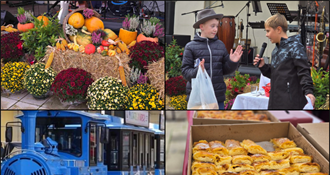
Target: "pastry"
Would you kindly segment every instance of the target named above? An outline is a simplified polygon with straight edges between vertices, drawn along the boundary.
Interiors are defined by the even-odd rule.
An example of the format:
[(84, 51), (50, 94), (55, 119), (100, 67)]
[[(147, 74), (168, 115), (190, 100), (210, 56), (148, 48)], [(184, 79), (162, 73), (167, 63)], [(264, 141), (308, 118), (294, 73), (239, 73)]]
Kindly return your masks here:
[(231, 164), (228, 169), (227, 171), (230, 172), (239, 172), (247, 170), (254, 170), (256, 169), (252, 166), (247, 164), (239, 164), (235, 165)]
[(219, 141), (211, 141), (210, 143), (209, 141), (210, 148), (210, 152), (215, 153), (213, 154), (217, 154), (221, 156), (228, 156), (229, 154), (228, 149), (225, 147), (223, 142)]
[(227, 171), (230, 165), (231, 164), (225, 164), (217, 166), (216, 167), (216, 172), (219, 174), (221, 174)]
[(214, 163), (217, 167), (218, 166), (226, 164), (231, 164), (232, 158), (231, 156), (225, 156), (223, 157), (217, 154), (215, 154), (214, 157)]
[(195, 161), (192, 163), (191, 170), (194, 171), (198, 168), (204, 167), (208, 167), (214, 170), (216, 170), (216, 166), (212, 163), (208, 163), (196, 161)]
[(300, 175), (300, 173), (298, 169), (299, 168), (293, 167), (287, 167), (289, 168), (285, 168), (277, 170), (278, 172), (284, 175)]
[(247, 140), (243, 140), (241, 143), (241, 146), (246, 149), (249, 153), (254, 154), (267, 154), (267, 151), (259, 145), (258, 145), (254, 142), (248, 139)]
[(328, 175), (328, 173), (322, 173), (318, 172), (320, 173), (300, 173), (300, 175)]
[(297, 164), (292, 164), (292, 167), (297, 167), (301, 173), (316, 173), (320, 172), (320, 168), (319, 164), (315, 163), (295, 163)]
[(252, 158), (250, 156), (244, 155), (235, 155), (237, 156), (233, 156), (232, 159), (232, 164), (247, 164), (251, 165), (253, 162)]
[(198, 142), (194, 142), (193, 150), (193, 154), (198, 151), (204, 151), (208, 152), (210, 151), (210, 147), (208, 142), (205, 140), (201, 140)]
[(253, 161), (253, 162), (257, 162), (270, 161), (271, 159), (272, 158), (268, 155), (258, 154), (253, 154), (255, 155), (251, 155), (251, 157)]
[(275, 146), (276, 147), (282, 148), (283, 149), (296, 147), (296, 143), (295, 145), (294, 141), (292, 141), (287, 138), (274, 138), (269, 141), (272, 142)]
[(253, 170), (244, 170), (246, 171), (242, 171), (241, 170), (240, 175), (259, 175), (259, 173), (257, 171)]
[(268, 152), (268, 154), (271, 158), (271, 160), (276, 160), (274, 161), (278, 160), (285, 159), (289, 157), (289, 153), (282, 151), (275, 151), (271, 152)]
[(194, 153), (193, 156), (194, 160), (204, 162), (214, 162), (214, 154), (212, 153), (207, 152), (203, 151), (198, 151)]
[(211, 168), (207, 167), (200, 167), (202, 168), (198, 168), (194, 171), (193, 171), (192, 175), (217, 175), (217, 172)]
[(292, 155), (294, 154), (297, 155), (304, 154), (304, 152), (301, 148), (297, 147), (293, 147), (295, 148), (280, 149), (282, 148), (276, 148), (275, 151), (284, 151)]
[(229, 152), (230, 157), (231, 156), (238, 155), (247, 155), (247, 151), (241, 146), (240, 145), (239, 141), (233, 140), (226, 140), (225, 145)]
[(276, 170), (266, 170), (264, 171), (260, 171), (260, 175), (283, 175), (281, 174)]
[(291, 155), (290, 158), (290, 163), (308, 163), (312, 162), (312, 157), (308, 155), (300, 154), (302, 155)]

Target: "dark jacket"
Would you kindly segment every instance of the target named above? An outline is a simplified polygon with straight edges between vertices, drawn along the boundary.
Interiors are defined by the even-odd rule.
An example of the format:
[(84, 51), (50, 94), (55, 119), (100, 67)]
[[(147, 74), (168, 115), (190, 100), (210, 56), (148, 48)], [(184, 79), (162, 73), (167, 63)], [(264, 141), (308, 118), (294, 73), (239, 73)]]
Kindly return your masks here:
[(277, 44), (272, 53), (271, 65), (267, 64), (260, 68), (263, 75), (271, 79), (271, 88), (268, 109), (303, 109), (307, 102), (305, 95), (309, 94), (313, 94), (313, 82), (311, 76), (310, 66), (308, 64), (308, 60), (306, 55), (305, 48), (301, 42), (300, 35), (290, 36), (288, 39), (281, 38), (280, 45)]
[(213, 86), (218, 103), (225, 101), (226, 84), (224, 83), (223, 76), (231, 73), (235, 71), (238, 66), (239, 62), (234, 62), (229, 59), (229, 55), (223, 42), (219, 40), (216, 35), (213, 39), (211, 39), (200, 37), (200, 33), (197, 33), (192, 41), (191, 41), (185, 46), (182, 63), (182, 74), (184, 78), (188, 81), (186, 86), (187, 100), (188, 102), (190, 94), (192, 89), (191, 84), (191, 79), (196, 78), (198, 67), (194, 67), (195, 59), (199, 58), (201, 62), (204, 57), (205, 61), (204, 65), (206, 70), (208, 74), (211, 78)]

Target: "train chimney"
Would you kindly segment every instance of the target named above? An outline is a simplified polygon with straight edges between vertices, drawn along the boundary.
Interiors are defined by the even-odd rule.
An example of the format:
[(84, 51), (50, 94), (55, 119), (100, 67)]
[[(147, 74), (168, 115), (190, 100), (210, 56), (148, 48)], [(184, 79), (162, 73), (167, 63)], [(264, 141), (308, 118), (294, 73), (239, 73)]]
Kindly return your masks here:
[(34, 150), (35, 137), (36, 123), (36, 118), (38, 111), (26, 110), (21, 111), (25, 114), (21, 117), (20, 118), (25, 129), (24, 133), (22, 133), (22, 149), (33, 150)]

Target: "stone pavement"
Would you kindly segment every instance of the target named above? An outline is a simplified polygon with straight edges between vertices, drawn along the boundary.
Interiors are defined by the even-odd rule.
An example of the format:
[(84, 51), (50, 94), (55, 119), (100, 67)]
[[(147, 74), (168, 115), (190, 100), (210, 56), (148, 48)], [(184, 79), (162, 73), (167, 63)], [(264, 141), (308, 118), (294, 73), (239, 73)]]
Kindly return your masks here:
[(187, 112), (185, 111), (166, 111), (166, 175), (180, 175), (182, 174), (182, 170), (184, 158), (186, 142), (187, 135), (188, 123), (186, 117)]
[(1, 109), (7, 109), (11, 110), (16, 109), (50, 109), (54, 110), (59, 109), (88, 109), (87, 105), (85, 103), (78, 105), (72, 105), (62, 104), (58, 98), (54, 96), (49, 96), (48, 98), (44, 99), (36, 99), (30, 94), (26, 91), (22, 91), (24, 92), (9, 94), (5, 92), (1, 92)]

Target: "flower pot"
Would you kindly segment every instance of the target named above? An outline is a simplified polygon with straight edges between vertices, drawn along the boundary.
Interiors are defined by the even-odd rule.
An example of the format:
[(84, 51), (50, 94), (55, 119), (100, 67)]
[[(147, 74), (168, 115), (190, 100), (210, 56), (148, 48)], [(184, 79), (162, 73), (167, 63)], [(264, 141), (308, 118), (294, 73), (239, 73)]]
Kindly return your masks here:
[(34, 24), (33, 23), (29, 23), (23, 24), (18, 23), (17, 25), (17, 29), (21, 32), (25, 32), (33, 28), (34, 28)]
[(137, 39), (137, 31), (129, 31), (122, 28), (120, 28), (119, 34), (119, 38), (127, 45), (131, 43), (133, 41)]
[(155, 38), (149, 37), (144, 36), (142, 33), (140, 33), (137, 38), (137, 42), (145, 41), (149, 41), (153, 42), (158, 43), (158, 39), (156, 36)]
[(59, 99), (62, 104), (66, 106), (72, 105), (76, 106), (81, 104), (86, 103), (87, 100), (82, 100), (68, 101), (64, 101), (61, 99)]
[(25, 89), (17, 90), (19, 91), (12, 92), (8, 89), (3, 89), (2, 93), (9, 95), (22, 93), (27, 92)]
[(34, 98), (39, 100), (43, 100), (49, 97), (50, 95), (50, 91), (46, 92), (45, 94), (41, 95), (38, 96), (38, 95), (31, 94)]

